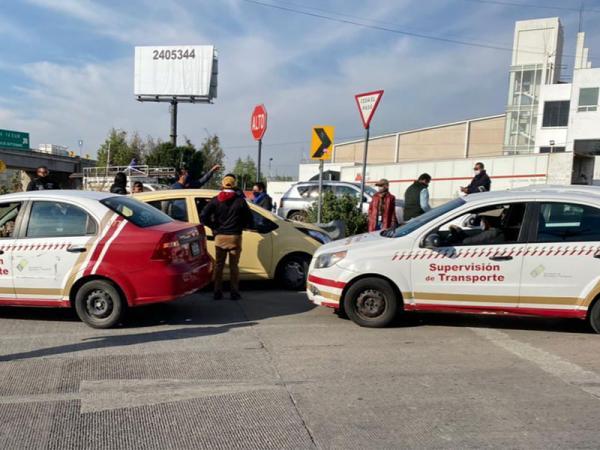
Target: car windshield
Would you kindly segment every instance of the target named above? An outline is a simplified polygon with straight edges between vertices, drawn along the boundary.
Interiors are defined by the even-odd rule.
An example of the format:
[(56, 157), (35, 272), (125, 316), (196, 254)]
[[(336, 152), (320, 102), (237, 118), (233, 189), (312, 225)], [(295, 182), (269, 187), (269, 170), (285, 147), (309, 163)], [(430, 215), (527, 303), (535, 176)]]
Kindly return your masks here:
[(166, 214), (149, 205), (129, 197), (123, 196), (114, 196), (102, 200), (101, 203), (134, 224), (143, 228), (173, 222), (173, 219)]
[(399, 237), (406, 236), (427, 223), (461, 206), (465, 203), (465, 200), (461, 198), (457, 198), (442, 205), (438, 206), (394, 229), (386, 230), (382, 231), (381, 235), (385, 237)]

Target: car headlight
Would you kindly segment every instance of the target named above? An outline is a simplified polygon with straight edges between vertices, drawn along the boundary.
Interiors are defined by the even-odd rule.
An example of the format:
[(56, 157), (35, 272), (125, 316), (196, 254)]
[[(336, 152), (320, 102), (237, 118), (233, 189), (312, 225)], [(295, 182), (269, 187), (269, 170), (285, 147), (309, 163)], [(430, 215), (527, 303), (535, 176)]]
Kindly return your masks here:
[(315, 266), (314, 267), (318, 269), (323, 268), (327, 268), (332, 266), (336, 264), (342, 260), (346, 257), (347, 251), (338, 251), (340, 252), (329, 253), (323, 254), (318, 256), (315, 262)]
[(326, 244), (330, 242), (331, 242), (331, 237), (327, 234), (326, 233), (315, 230), (303, 228), (296, 228), (300, 231), (309, 236), (317, 241), (322, 244)]

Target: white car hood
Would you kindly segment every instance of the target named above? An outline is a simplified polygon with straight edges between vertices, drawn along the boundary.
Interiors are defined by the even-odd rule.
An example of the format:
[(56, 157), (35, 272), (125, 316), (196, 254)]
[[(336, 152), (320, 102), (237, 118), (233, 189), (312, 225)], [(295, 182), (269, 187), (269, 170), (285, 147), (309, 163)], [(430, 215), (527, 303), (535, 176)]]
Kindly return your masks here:
[(338, 240), (322, 246), (318, 250), (315, 254), (315, 256), (326, 253), (329, 253), (347, 250), (352, 250), (374, 245), (385, 242), (389, 244), (393, 242), (399, 242), (399, 238), (390, 238), (381, 236), (381, 231), (376, 231), (374, 232), (361, 234)]

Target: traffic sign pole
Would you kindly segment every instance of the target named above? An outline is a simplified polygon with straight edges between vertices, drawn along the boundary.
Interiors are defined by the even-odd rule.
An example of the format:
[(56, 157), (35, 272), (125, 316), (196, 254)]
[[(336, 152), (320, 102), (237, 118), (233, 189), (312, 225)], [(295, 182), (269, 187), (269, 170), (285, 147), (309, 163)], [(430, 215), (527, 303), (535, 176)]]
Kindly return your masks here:
[(334, 142), (334, 136), (335, 128), (332, 126), (315, 126), (312, 130), (311, 148), (310, 155), (311, 159), (315, 160), (319, 160), (319, 185), (317, 205), (317, 223), (321, 223), (322, 219), (322, 208), (323, 180), (324, 160), (331, 160), (331, 152)]
[(318, 202), (317, 219), (317, 223), (320, 224), (322, 219), (322, 194), (323, 178), (324, 160), (322, 159), (320, 160), (319, 169), (319, 197)]
[(359, 203), (359, 211), (362, 212), (363, 208), (364, 197), (365, 187), (366, 173), (367, 163), (368, 143), (369, 141), (370, 127), (367, 125), (365, 135), (365, 142), (363, 156), (362, 176), (361, 181), (361, 189)]
[(358, 107), (365, 130), (365, 142), (363, 156), (363, 160), (360, 198), (358, 204), (359, 210), (361, 213), (363, 208), (366, 177), (368, 147), (370, 128), (370, 122), (378, 106), (384, 92), (383, 90), (379, 90), (356, 95), (355, 96), (356, 103)]
[(258, 149), (257, 168), (257, 180), (255, 181), (260, 182), (261, 180), (261, 161), (262, 143), (262, 139), (258, 139)]

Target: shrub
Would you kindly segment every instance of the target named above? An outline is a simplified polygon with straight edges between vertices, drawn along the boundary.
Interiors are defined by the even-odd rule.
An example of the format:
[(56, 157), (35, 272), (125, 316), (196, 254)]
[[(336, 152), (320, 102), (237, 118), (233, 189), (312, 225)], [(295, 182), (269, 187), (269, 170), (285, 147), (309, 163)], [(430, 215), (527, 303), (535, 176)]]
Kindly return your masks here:
[[(340, 220), (344, 222), (346, 227), (346, 236), (349, 236), (366, 232), (367, 230), (368, 220), (367, 216), (358, 210), (358, 199), (349, 195), (338, 197), (331, 191), (323, 192), (322, 213), (321, 223), (327, 223), (336, 220)], [(317, 223), (318, 207), (318, 203), (314, 202), (308, 210), (308, 222)]]

